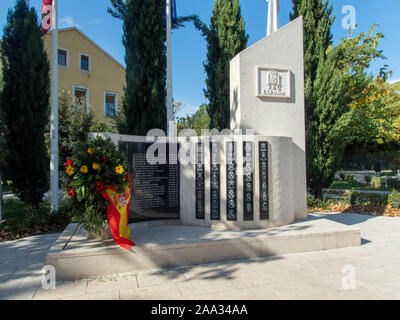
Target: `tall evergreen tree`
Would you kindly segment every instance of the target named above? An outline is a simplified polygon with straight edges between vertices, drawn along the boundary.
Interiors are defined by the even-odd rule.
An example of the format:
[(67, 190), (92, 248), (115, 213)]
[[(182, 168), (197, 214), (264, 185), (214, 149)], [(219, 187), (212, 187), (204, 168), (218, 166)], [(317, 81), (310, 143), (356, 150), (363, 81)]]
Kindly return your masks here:
[(220, 130), (230, 127), (230, 60), (247, 47), (248, 37), (245, 31), (245, 24), (241, 12), (239, 0), (215, 0), (211, 22), (209, 27), (198, 19), (194, 21), (196, 27), (201, 31), (207, 42), (207, 59), (204, 65), (205, 71), (207, 75), (206, 84), (205, 95), (209, 102), (207, 110), (211, 119), (210, 127)]
[(9, 10), (2, 40), (1, 53), (4, 85), (0, 98), (1, 114), (6, 126), (6, 152), (7, 176), (11, 179), (20, 199), (32, 204), (36, 209), (41, 201), (47, 185), (46, 164), (46, 151), (44, 129), (48, 121), (49, 109), (49, 90), (50, 86), (48, 57), (45, 52), (41, 35), (41, 27), (38, 22), (38, 18), (34, 8), (29, 8), (28, 0), (17, 0), (14, 8)]
[(339, 167), (346, 145), (346, 135), (349, 119), (346, 114), (349, 110), (346, 100), (347, 83), (341, 73), (337, 68), (338, 51), (334, 50), (328, 54), (326, 58), (321, 57), (313, 86), (312, 95), (313, 107), (312, 114), (308, 119), (308, 124), (306, 129), (307, 143), (307, 169), (308, 183), (311, 193), (318, 198), (322, 198), (322, 187), (328, 187), (332, 183), (335, 174)]
[(138, 135), (146, 135), (149, 130), (155, 128), (166, 130), (166, 60), (165, 33), (163, 26), (163, 0), (127, 0), (125, 4), (122, 0), (111, 1), (114, 8), (113, 16), (123, 19), (123, 44), (125, 48), (126, 78), (126, 85), (122, 107), (122, 121), (118, 121), (119, 131), (122, 133)]
[(328, 53), (332, 43), (331, 27), (335, 19), (332, 15), (333, 9), (328, 0), (292, 0), (293, 6), (293, 11), (290, 15), (291, 21), (302, 14), (304, 23), (304, 61), (305, 83), (305, 102), (306, 136), (307, 178), (308, 185), (314, 195), (318, 197), (322, 196), (322, 188), (329, 185), (333, 176), (331, 171), (335, 168), (331, 165), (337, 162), (337, 157), (341, 157), (342, 148), (335, 144), (341, 141), (330, 141), (331, 145), (327, 144), (329, 132), (344, 112), (343, 106), (339, 106), (339, 102), (346, 105), (340, 94), (344, 94), (338, 80), (340, 76), (335, 69), (334, 53), (328, 60)]
[[(122, 114), (118, 115), (117, 124), (120, 133), (140, 135), (146, 135), (149, 130), (155, 128), (166, 130), (166, 33), (163, 23), (165, 0), (109, 0), (113, 8), (108, 8), (108, 12), (114, 17), (123, 20), (123, 44), (125, 48), (126, 78), (126, 85), (122, 107)], [(173, 24), (174, 29), (182, 27), (185, 22), (192, 20), (196, 16), (179, 17)]]

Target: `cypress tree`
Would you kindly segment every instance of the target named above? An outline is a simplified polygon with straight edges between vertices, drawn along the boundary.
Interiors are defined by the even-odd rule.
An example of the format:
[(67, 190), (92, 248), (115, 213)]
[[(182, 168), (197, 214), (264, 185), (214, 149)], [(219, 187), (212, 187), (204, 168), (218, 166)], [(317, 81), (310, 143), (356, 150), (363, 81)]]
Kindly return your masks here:
[(349, 109), (346, 100), (347, 83), (337, 66), (337, 49), (328, 54), (326, 58), (321, 57), (315, 80), (313, 84), (312, 96), (313, 104), (312, 116), (308, 120), (308, 124), (306, 129), (307, 143), (307, 169), (308, 183), (311, 193), (322, 200), (322, 188), (330, 186), (339, 167), (346, 145), (346, 133), (348, 129), (348, 120), (347, 113)]
[[(118, 116), (117, 121), (118, 131), (125, 134), (146, 135), (149, 130), (155, 128), (166, 130), (166, 33), (163, 23), (165, 0), (110, 0), (112, 7), (107, 10), (112, 16), (123, 21), (123, 44), (125, 48), (126, 78), (126, 85), (122, 107), (122, 111)], [(179, 16), (172, 24), (172, 28), (176, 29), (184, 26), (184, 23), (198, 18), (193, 16)]]
[(334, 52), (328, 54), (331, 49), (332, 43), (331, 27), (335, 19), (332, 15), (333, 9), (328, 0), (292, 0), (293, 6), (293, 12), (289, 14), (291, 21), (302, 14), (304, 25), (304, 56), (306, 139), (307, 177), (307, 183), (310, 190), (316, 197), (322, 198), (322, 187), (328, 187), (340, 162), (344, 147), (344, 141), (338, 128), (341, 128), (339, 120), (346, 111), (345, 106), (343, 83), (341, 75), (335, 68), (337, 56)]
[(166, 130), (166, 61), (165, 32), (163, 25), (164, 0), (127, 0), (126, 3), (120, 0), (110, 0), (114, 10), (108, 10), (113, 16), (123, 20), (123, 44), (125, 48), (126, 78), (122, 108), (122, 115), (118, 122), (119, 133), (138, 135), (146, 135), (149, 130), (155, 128)]
[(17, 0), (14, 8), (9, 10), (2, 40), (1, 52), (4, 86), (0, 97), (1, 111), (1, 116), (6, 126), (6, 135), (5, 139), (6, 149), (7, 177), (12, 181), (20, 199), (32, 204), (34, 208), (38, 207), (47, 186), (46, 163), (46, 151), (44, 130), (48, 120), (49, 110), (49, 94), (50, 86), (48, 57), (45, 52), (41, 35), (41, 27), (38, 22), (38, 18), (34, 8), (29, 8), (27, 0)]
[(230, 60), (247, 47), (248, 37), (245, 31), (245, 24), (241, 12), (239, 0), (215, 0), (213, 12), (209, 28), (205, 24), (195, 20), (196, 27), (201, 30), (207, 41), (207, 59), (204, 65), (205, 71), (207, 75), (206, 84), (205, 95), (209, 102), (207, 110), (211, 120), (210, 127), (220, 130), (230, 127)]

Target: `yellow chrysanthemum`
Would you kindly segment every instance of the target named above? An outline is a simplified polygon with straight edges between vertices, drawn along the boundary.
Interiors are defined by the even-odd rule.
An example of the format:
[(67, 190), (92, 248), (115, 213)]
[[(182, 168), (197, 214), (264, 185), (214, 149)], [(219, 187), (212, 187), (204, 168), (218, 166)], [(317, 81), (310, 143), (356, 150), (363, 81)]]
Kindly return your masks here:
[(90, 154), (93, 155), (94, 151), (94, 149), (92, 148), (90, 148), (86, 151)]
[(72, 166), (68, 166), (66, 169), (66, 173), (70, 176), (73, 174), (74, 174), (75, 171), (73, 167)]
[(99, 168), (99, 164), (94, 162), (92, 165), (92, 167), (94, 170), (98, 170)]
[(88, 167), (85, 165), (81, 167), (80, 170), (82, 173), (86, 174), (88, 171)]
[(121, 174), (122, 175), (125, 171), (122, 165), (120, 165), (115, 168), (115, 172), (118, 174)]

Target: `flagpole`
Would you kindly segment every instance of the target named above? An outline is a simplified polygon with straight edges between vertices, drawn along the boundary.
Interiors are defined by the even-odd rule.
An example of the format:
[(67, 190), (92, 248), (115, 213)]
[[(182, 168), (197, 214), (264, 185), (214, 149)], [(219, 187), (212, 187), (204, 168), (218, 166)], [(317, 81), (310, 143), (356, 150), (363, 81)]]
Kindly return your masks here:
[(166, 21), (167, 29), (166, 27), (167, 37), (167, 102), (167, 134), (170, 138), (174, 135), (173, 130), (174, 132), (173, 119), (173, 100), (172, 77), (172, 15), (171, 0), (166, 0)]
[(53, 0), (52, 29), (52, 66), (51, 89), (51, 119), (50, 117), (51, 124), (50, 131), (51, 145), (50, 168), (50, 182), (51, 210), (56, 212), (59, 208), (59, 182), (58, 159), (58, 0)]

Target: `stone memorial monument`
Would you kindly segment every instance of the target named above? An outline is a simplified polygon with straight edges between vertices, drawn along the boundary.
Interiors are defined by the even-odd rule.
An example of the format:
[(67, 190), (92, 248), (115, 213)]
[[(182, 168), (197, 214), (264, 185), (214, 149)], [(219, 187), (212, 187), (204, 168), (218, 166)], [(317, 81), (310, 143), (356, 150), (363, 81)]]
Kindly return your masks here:
[(301, 16), (278, 30), (277, 25), (277, 16), (279, 5), (277, 0), (269, 0), (269, 15), (267, 36), (238, 54), (230, 63), (231, 119), (231, 129), (253, 129), (256, 135), (279, 137), (289, 137), (292, 141), (292, 149), (293, 163), (291, 169), (293, 173), (293, 189), (285, 189), (288, 199), (293, 195), (294, 215), (294, 220), (305, 219), (307, 211), (306, 200), (305, 126), (304, 81), (303, 42), (303, 21)]
[[(75, 226), (70, 224), (53, 245), (46, 257), (46, 264), (54, 266), (57, 271), (57, 279), (67, 280), (84, 278), (118, 272), (128, 272), (290, 253), (329, 249), (361, 245), (360, 229), (323, 219), (307, 218), (306, 191), (304, 80), (303, 59), (303, 23), (301, 17), (278, 29), (279, 0), (269, 0), (269, 13), (267, 36), (238, 54), (230, 63), (231, 117), (231, 130), (242, 129), (242, 134), (233, 134), (204, 136), (170, 137), (151, 135), (144, 137), (121, 135), (108, 133), (94, 134), (109, 138), (126, 153), (128, 162), (133, 178), (133, 189), (130, 219), (136, 245), (134, 254), (117, 246), (95, 242), (87, 242), (86, 235), (76, 235), (70, 246), (70, 250), (64, 251), (63, 247)], [(160, 162), (149, 161), (148, 152), (155, 154)], [(240, 229), (233, 231), (222, 231), (217, 229)], [(307, 219), (298, 223), (291, 222)]]
[[(136, 222), (149, 220), (174, 219), (183, 225), (209, 227), (217, 229), (250, 229), (282, 226), (307, 217), (306, 190), (304, 92), (303, 49), (303, 33), (302, 16), (279, 30), (277, 18), (280, 5), (277, 0), (269, 0), (268, 36), (241, 52), (231, 62), (230, 78), (231, 98), (231, 130), (252, 131), (254, 135), (238, 134), (195, 137), (138, 137), (118, 135), (108, 135), (126, 153), (133, 179), (133, 189), (130, 222)], [(168, 162), (151, 164), (146, 159), (147, 150), (154, 149), (158, 142), (167, 146), (159, 149), (157, 157)], [(177, 162), (181, 148), (184, 153), (190, 150), (193, 154), (193, 161)]]

